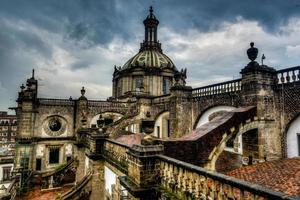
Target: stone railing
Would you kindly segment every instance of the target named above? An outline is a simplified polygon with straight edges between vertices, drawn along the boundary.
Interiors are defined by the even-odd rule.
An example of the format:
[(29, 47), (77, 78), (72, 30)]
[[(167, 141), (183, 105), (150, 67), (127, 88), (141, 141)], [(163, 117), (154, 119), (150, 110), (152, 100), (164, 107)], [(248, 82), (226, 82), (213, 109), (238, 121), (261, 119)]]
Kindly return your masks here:
[(103, 155), (108, 162), (120, 170), (121, 172), (126, 173), (127, 173), (128, 167), (128, 156), (127, 152), (129, 151), (130, 147), (124, 144), (117, 142), (113, 140), (108, 139), (104, 142), (104, 146)]
[(57, 199), (64, 200), (71, 200), (82, 199), (86, 199), (90, 195), (92, 188), (88, 184), (90, 181), (93, 175), (94, 174), (90, 171), (89, 171), (86, 176), (85, 176), (74, 186), (70, 190), (63, 194)]
[(192, 92), (194, 98), (207, 96), (221, 94), (225, 93), (229, 93), (236, 92), (241, 90), (241, 79), (234, 79), (236, 80), (228, 81), (224, 82), (206, 86), (202, 87), (194, 88)]
[(285, 196), (285, 194), (268, 189), (259, 185), (250, 183), (231, 177), (211, 171), (209, 171), (203, 168), (165, 156), (159, 154), (158, 159), (160, 169), (161, 187), (166, 191), (176, 194), (179, 199), (254, 199), (293, 199)]
[(170, 94), (165, 94), (167, 95), (158, 96), (153, 98), (152, 100), (152, 104), (159, 104), (168, 103), (170, 100)]
[(280, 70), (277, 70), (277, 83), (280, 84), (286, 84), (295, 82), (299, 82), (300, 80), (300, 66), (295, 66), (297, 67), (293, 67)]
[(73, 106), (75, 105), (75, 101), (67, 99), (58, 99), (42, 98), (38, 98), (38, 100), (39, 104), (43, 105), (56, 106)]
[(61, 165), (58, 169), (48, 172), (41, 174), (42, 182), (41, 188), (43, 189), (47, 189), (55, 187), (59, 187), (63, 185), (64, 184), (73, 183), (75, 180), (75, 175), (72, 169), (76, 163), (75, 163), (74, 159), (71, 159), (69, 162), (64, 165)]
[(14, 177), (11, 182), (9, 186), (4, 192), (2, 190), (0, 196), (0, 200), (12, 200), (16, 199), (17, 193), (18, 195), (19, 185), (19, 177)]
[(63, 173), (63, 171), (73, 166), (71, 165), (74, 164), (74, 159), (72, 159), (65, 164), (67, 165), (64, 165), (60, 168), (56, 170), (49, 171), (43, 172), (45, 173), (40, 174), (42, 178), (47, 178), (51, 176), (53, 176), (60, 173)]
[(116, 108), (125, 108), (129, 107), (129, 104), (128, 103), (120, 102), (102, 101), (104, 100), (88, 100), (88, 105), (92, 107), (111, 108), (109, 107)]

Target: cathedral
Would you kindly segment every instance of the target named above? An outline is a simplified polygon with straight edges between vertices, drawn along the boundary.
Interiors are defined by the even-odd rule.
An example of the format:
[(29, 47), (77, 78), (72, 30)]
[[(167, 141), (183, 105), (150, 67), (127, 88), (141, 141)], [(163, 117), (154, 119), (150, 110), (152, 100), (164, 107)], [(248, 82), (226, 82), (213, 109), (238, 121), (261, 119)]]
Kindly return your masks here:
[[(144, 21), (145, 31), (145, 37), (141, 45), (139, 52), (131, 58), (121, 67), (116, 67), (113, 76), (113, 82), (112, 95), (107, 102), (98, 102), (88, 101), (84, 95), (86, 90), (83, 87), (81, 91), (82, 96), (78, 100), (68, 99), (50, 99), (38, 98), (38, 81), (35, 79), (33, 70), (32, 77), (27, 80), (26, 87), (22, 85), (17, 102), (18, 106), (16, 110), (18, 114), (19, 128), (19, 139), (17, 166), (25, 166), (32, 170), (44, 171), (55, 168), (57, 165), (65, 163), (76, 154), (76, 149), (74, 146), (75, 133), (82, 127), (98, 127), (97, 122), (101, 116), (105, 121), (105, 125), (120, 119), (123, 115), (117, 111), (114, 111), (113, 104), (118, 104), (122, 110), (123, 104), (136, 98), (142, 97), (148, 99), (152, 99), (158, 96), (169, 95), (171, 86), (175, 84), (184, 84), (186, 77), (186, 69), (179, 71), (169, 57), (163, 53), (162, 49), (157, 37), (157, 30), (159, 22), (156, 18), (151, 7), (150, 12)], [(137, 133), (142, 131), (140, 124), (135, 124), (125, 127), (126, 130), (132, 131)], [(156, 135), (167, 135), (167, 124), (163, 128), (157, 129)], [(82, 106), (87, 108), (81, 111)], [(102, 107), (107, 103), (107, 108)], [(169, 123), (166, 119), (163, 123)], [(111, 113), (110, 109), (113, 109)]]
[[(250, 184), (222, 175), (227, 173), (236, 174), (231, 171), (244, 167), (255, 166), (268, 162), (298, 157), (300, 153), (300, 143), (299, 128), (296, 124), (300, 112), (299, 85), (299, 67), (278, 70), (255, 61), (259, 51), (252, 42), (247, 52), (250, 62), (241, 68), (241, 78), (198, 88), (189, 87), (186, 82), (186, 69), (181, 69), (163, 52), (158, 33), (159, 20), (155, 16), (151, 6), (149, 13), (143, 22), (145, 34), (138, 53), (131, 58), (122, 66), (115, 66), (112, 81), (112, 96), (105, 101), (87, 99), (85, 95), (89, 91), (82, 87), (80, 91), (82, 95), (77, 99), (54, 99), (39, 97), (38, 83), (33, 70), (32, 75), (20, 89), (15, 110), (17, 115), (18, 125), (14, 173), (21, 175), (20, 188), (40, 181), (41, 189), (59, 187), (68, 180), (76, 183), (71, 192), (63, 194), (61, 199), (96, 199), (105, 193), (103, 186), (99, 186), (103, 177), (95, 174), (103, 172), (103, 166), (95, 164), (104, 161), (120, 172), (119, 185), (126, 189), (129, 195), (128, 199), (174, 199), (199, 199), (244, 199), (233, 191), (232, 186), (244, 194), (265, 199), (283, 199), (284, 194), (272, 192), (274, 190), (285, 193), (285, 190), (270, 187), (272, 191), (264, 188), (253, 189)], [(289, 193), (290, 197), (297, 193)], [(229, 193), (227, 186), (231, 188)]]

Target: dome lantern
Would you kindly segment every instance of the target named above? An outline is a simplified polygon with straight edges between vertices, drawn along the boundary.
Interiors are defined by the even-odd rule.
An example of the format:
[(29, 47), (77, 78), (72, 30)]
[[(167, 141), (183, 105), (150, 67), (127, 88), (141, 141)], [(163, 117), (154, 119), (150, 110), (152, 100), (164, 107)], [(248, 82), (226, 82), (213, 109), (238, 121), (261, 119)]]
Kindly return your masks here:
[(150, 5), (149, 14), (143, 22), (145, 27), (145, 35), (143, 43), (141, 43), (141, 46), (140, 51), (147, 50), (157, 50), (161, 52), (162, 52), (161, 48), (161, 44), (158, 42), (157, 37), (157, 29), (159, 22), (153, 13), (153, 7), (151, 6)]

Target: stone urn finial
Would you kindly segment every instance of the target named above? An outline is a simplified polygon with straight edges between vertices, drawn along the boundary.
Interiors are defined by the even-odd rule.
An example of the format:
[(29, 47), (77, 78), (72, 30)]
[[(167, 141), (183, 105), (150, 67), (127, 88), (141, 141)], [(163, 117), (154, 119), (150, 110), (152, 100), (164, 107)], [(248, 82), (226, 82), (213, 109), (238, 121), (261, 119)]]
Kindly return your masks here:
[(23, 83), (20, 87), (22, 92), (23, 92), (25, 88), (25, 87)]
[(252, 42), (250, 43), (251, 49), (250, 47), (247, 51), (248, 58), (253, 62), (257, 57), (258, 53), (258, 49), (255, 47), (254, 46), (254, 42)]
[(81, 95), (84, 96), (85, 94), (85, 88), (83, 86), (81, 90)]

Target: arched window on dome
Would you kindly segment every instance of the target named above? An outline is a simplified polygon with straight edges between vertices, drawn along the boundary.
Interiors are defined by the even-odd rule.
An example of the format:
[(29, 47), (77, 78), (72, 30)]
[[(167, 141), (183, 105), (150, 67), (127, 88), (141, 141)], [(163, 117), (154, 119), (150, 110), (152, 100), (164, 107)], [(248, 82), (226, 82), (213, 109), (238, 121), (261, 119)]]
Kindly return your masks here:
[(163, 95), (169, 94), (170, 88), (170, 82), (169, 78), (165, 77), (163, 77)]
[(135, 85), (136, 91), (140, 91), (140, 90), (144, 85), (143, 76), (137, 76), (135, 79)]
[(117, 83), (117, 93), (118, 95), (116, 96), (121, 96), (122, 94), (122, 88), (123, 84), (122, 83), (122, 79), (119, 79)]

